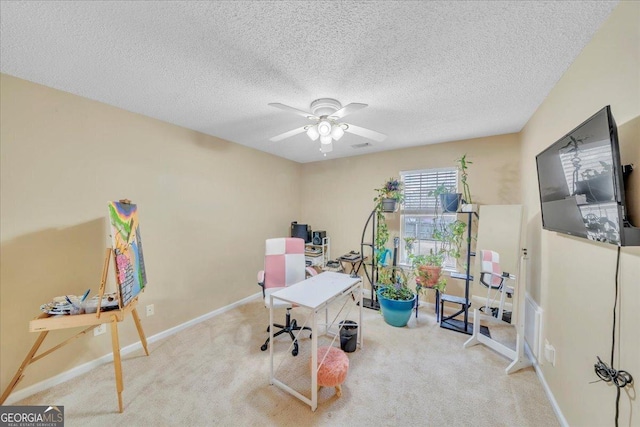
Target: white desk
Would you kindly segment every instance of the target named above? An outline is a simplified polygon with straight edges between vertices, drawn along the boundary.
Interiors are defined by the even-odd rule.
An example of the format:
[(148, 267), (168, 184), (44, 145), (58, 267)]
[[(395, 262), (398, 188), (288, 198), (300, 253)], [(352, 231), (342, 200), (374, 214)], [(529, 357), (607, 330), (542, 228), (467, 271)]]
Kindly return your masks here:
[[(327, 307), (335, 301), (353, 295), (359, 301), (358, 346), (362, 349), (363, 345), (362, 304), (363, 285), (361, 277), (353, 277), (347, 274), (332, 272), (325, 272), (271, 294), (270, 325), (273, 325), (273, 315), (274, 299), (281, 300), (310, 310), (312, 334), (311, 367), (318, 367), (317, 352), (318, 326), (316, 315), (320, 310), (325, 309), (325, 320)], [(270, 326), (270, 384), (275, 385), (290, 393), (311, 406), (312, 411), (317, 410), (317, 400), (318, 396), (317, 377), (318, 369), (311, 369), (311, 399), (309, 399), (292, 388), (275, 378), (274, 371), (274, 363), (273, 326)], [(325, 323), (325, 334), (330, 326)], [(297, 332), (296, 340), (299, 336), (301, 331)], [(354, 292), (359, 288), (360, 292)]]

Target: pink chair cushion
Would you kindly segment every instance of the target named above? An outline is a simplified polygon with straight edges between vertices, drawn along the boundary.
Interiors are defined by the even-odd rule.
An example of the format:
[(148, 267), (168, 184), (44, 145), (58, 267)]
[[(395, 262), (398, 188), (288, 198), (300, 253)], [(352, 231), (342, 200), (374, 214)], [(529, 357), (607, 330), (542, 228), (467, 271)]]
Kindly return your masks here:
[(299, 238), (275, 238), (266, 240), (264, 273), (265, 285), (265, 289), (285, 287), (301, 281), (305, 279), (305, 257), (304, 253), (305, 247), (304, 240)]
[(317, 349), (317, 358), (319, 366), (318, 377), (318, 385), (326, 387), (335, 387), (343, 383), (347, 375), (349, 367), (349, 360), (345, 352), (335, 347), (329, 346), (324, 346)]
[(499, 255), (497, 252), (489, 250), (481, 250), (482, 260), (482, 272), (491, 273), (491, 285), (497, 287), (501, 284), (501, 275), (502, 273), (499, 262)]

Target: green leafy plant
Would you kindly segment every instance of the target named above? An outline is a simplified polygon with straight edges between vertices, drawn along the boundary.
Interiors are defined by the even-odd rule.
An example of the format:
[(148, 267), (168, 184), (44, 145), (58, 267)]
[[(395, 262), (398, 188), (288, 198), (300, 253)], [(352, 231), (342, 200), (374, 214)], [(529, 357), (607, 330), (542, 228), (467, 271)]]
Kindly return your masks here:
[(417, 240), (414, 236), (411, 236), (407, 237), (402, 238), (405, 242), (405, 248), (410, 257), (412, 256), (414, 247), (413, 246), (416, 240)]
[(466, 159), (466, 153), (463, 156), (456, 160), (457, 168), (460, 173), (460, 179), (463, 189), (463, 199), (466, 203), (471, 204), (473, 203), (471, 197), (470, 191), (468, 183), (468, 165), (472, 164), (474, 163)]
[(430, 197), (435, 197), (437, 202), (439, 202), (439, 196), (443, 194), (446, 194), (455, 192), (455, 187), (450, 187), (443, 184), (440, 184), (436, 189), (428, 192), (427, 195)]
[(381, 264), (382, 258), (385, 254), (385, 246), (389, 239), (389, 231), (383, 209), (383, 199), (391, 199), (396, 200), (397, 203), (401, 203), (404, 199), (403, 186), (402, 182), (395, 178), (389, 178), (381, 188), (375, 189), (377, 193), (376, 197), (374, 198), (377, 224), (374, 245), (375, 253), (377, 257), (377, 263)]
[(374, 243), (376, 256), (377, 256), (377, 263), (380, 264), (385, 253), (385, 246), (389, 239), (389, 231), (385, 216), (379, 204), (376, 208), (376, 215), (377, 225), (375, 239)]
[(447, 223), (441, 220), (436, 222), (432, 236), (436, 243), (436, 252), (445, 256), (449, 256), (456, 259), (459, 259), (461, 255), (461, 247), (464, 240), (464, 235), (467, 225), (466, 223), (457, 219), (455, 221)]
[(458, 264), (461, 256), (462, 243), (466, 241), (464, 236), (467, 226), (465, 222), (458, 219), (451, 222), (445, 220), (444, 212), (441, 206), (440, 195), (449, 192), (451, 189), (442, 184), (433, 191), (428, 195), (435, 197), (435, 214), (433, 220), (433, 229), (431, 237), (435, 245), (435, 249), (431, 250), (431, 253), (427, 255), (419, 255), (426, 257), (429, 261), (427, 265), (442, 265), (445, 259), (450, 256), (455, 259)]
[(381, 203), (382, 199), (386, 198), (389, 199), (393, 199), (400, 203), (404, 200), (403, 183), (396, 178), (393, 177), (388, 179), (382, 187), (375, 190), (378, 193), (374, 200), (377, 204)]
[(401, 267), (393, 266), (387, 266), (385, 267), (380, 267), (378, 275), (378, 283), (381, 287), (380, 295), (385, 298), (393, 300), (412, 300), (416, 293), (408, 286), (411, 274)]
[(433, 248), (428, 254), (414, 255), (409, 255), (409, 260), (411, 264), (414, 269), (422, 265), (438, 266), (442, 266), (445, 257), (443, 253), (433, 251)]
[(413, 274), (415, 275), (417, 284), (420, 285), (420, 289), (425, 291), (430, 288), (444, 291), (446, 284), (446, 278), (440, 275), (433, 286), (424, 286), (424, 284), (430, 281), (432, 274), (440, 274), (440, 270), (435, 273), (433, 269), (425, 268), (423, 267), (435, 267), (439, 269), (441, 268), (446, 254), (430, 250), (429, 254), (415, 255), (410, 255), (409, 259), (412, 265)]

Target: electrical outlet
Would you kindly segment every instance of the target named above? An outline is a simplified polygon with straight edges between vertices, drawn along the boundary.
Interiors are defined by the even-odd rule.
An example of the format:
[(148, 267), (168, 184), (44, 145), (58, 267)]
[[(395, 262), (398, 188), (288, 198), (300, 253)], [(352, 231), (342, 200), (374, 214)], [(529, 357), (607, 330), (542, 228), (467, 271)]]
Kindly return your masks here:
[(94, 336), (98, 336), (103, 334), (106, 333), (106, 324), (101, 324), (95, 328), (94, 331)]
[(547, 361), (551, 363), (553, 367), (555, 367), (556, 357), (556, 351), (554, 347), (545, 339), (544, 352), (544, 356)]
[(154, 315), (154, 305), (152, 304), (146, 306), (146, 317)]

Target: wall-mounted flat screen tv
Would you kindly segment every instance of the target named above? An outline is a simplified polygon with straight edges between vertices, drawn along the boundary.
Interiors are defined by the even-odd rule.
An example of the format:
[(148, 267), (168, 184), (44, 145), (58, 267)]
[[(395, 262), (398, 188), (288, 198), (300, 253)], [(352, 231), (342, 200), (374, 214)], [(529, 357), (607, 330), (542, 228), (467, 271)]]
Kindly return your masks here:
[[(606, 106), (584, 122), (536, 156), (543, 229), (621, 246), (640, 246), (640, 229), (631, 226), (628, 220), (625, 199), (623, 167), (621, 163), (617, 128), (610, 106)], [(624, 168), (630, 172), (631, 166)]]

